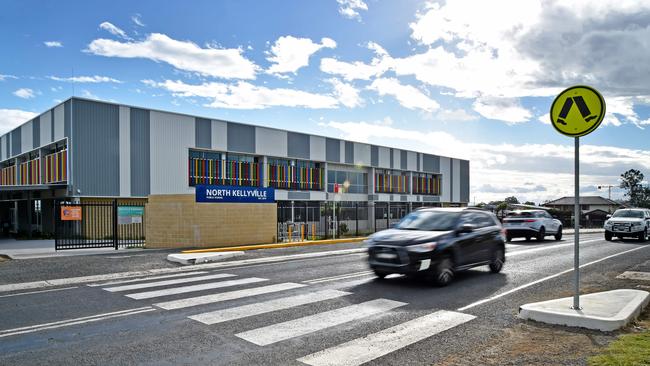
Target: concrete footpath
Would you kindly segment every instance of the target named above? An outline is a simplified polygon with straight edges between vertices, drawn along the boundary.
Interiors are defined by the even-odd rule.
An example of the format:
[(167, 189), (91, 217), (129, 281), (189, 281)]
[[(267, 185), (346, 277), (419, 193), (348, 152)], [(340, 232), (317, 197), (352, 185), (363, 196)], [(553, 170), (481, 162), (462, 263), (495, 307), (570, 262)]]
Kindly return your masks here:
[[(78, 249), (74, 249), (55, 251), (55, 244), (54, 240), (26, 240), (2, 239), (0, 242), (0, 254), (8, 257), (12, 259), (25, 259), (63, 257), (84, 255), (109, 254), (118, 252), (113, 248), (100, 248)], [(128, 249), (128, 251), (142, 251), (142, 248)], [(123, 253), (126, 249), (120, 249), (119, 252)]]

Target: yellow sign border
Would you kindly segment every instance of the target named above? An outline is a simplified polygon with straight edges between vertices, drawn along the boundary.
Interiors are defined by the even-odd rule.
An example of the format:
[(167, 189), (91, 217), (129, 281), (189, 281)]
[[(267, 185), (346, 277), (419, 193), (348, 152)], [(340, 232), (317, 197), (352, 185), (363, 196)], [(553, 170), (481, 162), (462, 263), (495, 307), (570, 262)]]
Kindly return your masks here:
[[(549, 118), (554, 129), (561, 134), (566, 136), (573, 137), (581, 137), (586, 135), (592, 132), (599, 127), (603, 120), (606, 113), (606, 106), (605, 101), (602, 95), (594, 88), (589, 86), (583, 85), (574, 85), (564, 90), (556, 96), (551, 106), (549, 113)], [(557, 128), (556, 123), (553, 119), (553, 110), (558, 99), (567, 92), (577, 88), (582, 88), (587, 89), (593, 92), (597, 95), (602, 106), (602, 112), (599, 116), (597, 120), (592, 127), (587, 130), (580, 133), (574, 134), (567, 133)]]

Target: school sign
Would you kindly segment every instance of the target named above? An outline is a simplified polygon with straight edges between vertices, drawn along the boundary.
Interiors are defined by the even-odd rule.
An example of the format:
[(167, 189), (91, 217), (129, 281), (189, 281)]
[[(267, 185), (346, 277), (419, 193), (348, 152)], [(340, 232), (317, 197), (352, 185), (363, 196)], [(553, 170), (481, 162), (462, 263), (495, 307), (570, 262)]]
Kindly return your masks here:
[(251, 187), (229, 186), (197, 185), (195, 192), (196, 202), (205, 203), (275, 203), (275, 195), (274, 188)]

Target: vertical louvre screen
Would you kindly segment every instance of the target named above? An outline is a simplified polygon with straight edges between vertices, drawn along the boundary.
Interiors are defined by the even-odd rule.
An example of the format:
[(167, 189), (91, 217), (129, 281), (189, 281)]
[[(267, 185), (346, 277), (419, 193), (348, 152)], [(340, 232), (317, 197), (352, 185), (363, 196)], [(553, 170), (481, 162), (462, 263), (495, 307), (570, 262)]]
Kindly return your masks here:
[(254, 162), (236, 161), (232, 161), (213, 159), (197, 158), (189, 157), (189, 178), (190, 186), (201, 185), (201, 184), (212, 185), (252, 186), (260, 186), (260, 164)]
[(314, 167), (297, 166), (274, 164), (270, 164), (267, 166), (268, 170), (268, 186), (281, 189), (310, 190), (322, 190), (324, 176), (322, 168)]
[(52, 183), (67, 182), (67, 150), (63, 150), (52, 154), (45, 156), (44, 160), (45, 168), (43, 183), (47, 184)]
[(413, 176), (413, 194), (430, 195), (440, 195), (441, 180), (440, 176), (436, 175), (427, 175), (423, 176)]

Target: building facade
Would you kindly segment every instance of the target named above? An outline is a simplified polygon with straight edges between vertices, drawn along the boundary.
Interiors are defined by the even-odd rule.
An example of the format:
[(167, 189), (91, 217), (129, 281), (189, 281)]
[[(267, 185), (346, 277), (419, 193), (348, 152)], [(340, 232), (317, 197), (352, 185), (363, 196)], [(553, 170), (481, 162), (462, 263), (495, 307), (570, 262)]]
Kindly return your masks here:
[(146, 200), (158, 195), (193, 195), (198, 184), (234, 186), (274, 187), (277, 206), (277, 222), (319, 221), (323, 204), (335, 201), (342, 207), (354, 207), (358, 231), (359, 211), (363, 221), (398, 219), (414, 208), (422, 206), (465, 206), (469, 200), (469, 161), (412, 151), (264, 127), (73, 97), (0, 137), (0, 217), (5, 231), (52, 232), (54, 200), (80, 201), (113, 198), (128, 200)]

